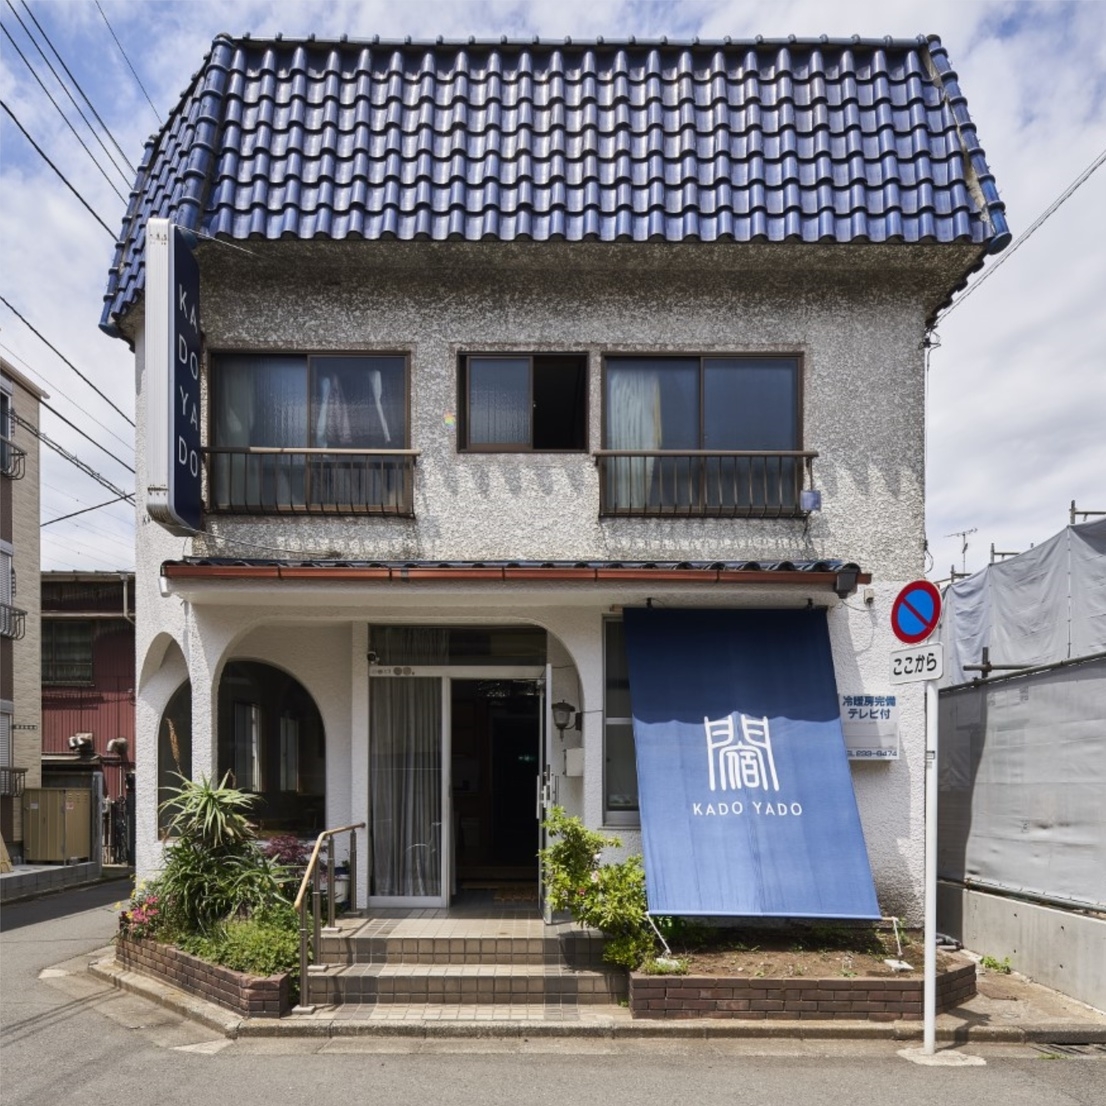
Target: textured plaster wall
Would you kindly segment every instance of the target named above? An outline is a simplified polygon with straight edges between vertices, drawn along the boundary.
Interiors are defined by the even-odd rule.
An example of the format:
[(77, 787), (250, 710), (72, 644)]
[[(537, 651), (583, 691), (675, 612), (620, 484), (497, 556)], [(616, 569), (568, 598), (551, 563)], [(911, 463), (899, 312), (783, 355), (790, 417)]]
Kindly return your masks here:
[[(737, 254), (682, 255), (674, 266), (650, 252), (639, 265), (609, 266), (601, 249), (577, 254), (571, 267), (538, 263), (543, 255), (489, 247), (455, 254), (428, 243), (419, 264), (385, 265), (379, 245), (336, 251), (316, 279), (313, 252), (282, 254), (271, 264), (223, 250), (203, 253), (203, 315), (208, 349), (335, 350), (404, 350), (411, 357), (410, 446), (421, 451), (416, 471), (416, 520), (316, 521), (308, 532), (295, 520), (213, 520), (207, 551), (231, 554), (235, 542), (375, 558), (717, 558), (844, 557), (888, 577), (911, 576), (921, 565), (923, 474), (921, 341), (924, 315), (918, 272), (870, 274), (856, 264), (858, 252), (838, 251), (839, 264), (829, 272), (745, 270)], [(585, 350), (590, 360), (589, 445), (601, 446), (601, 355), (616, 352), (795, 352), (803, 356), (804, 446), (819, 451), (814, 480), (824, 494), (824, 510), (809, 520), (599, 520), (598, 473), (591, 454), (458, 454), (456, 432), (446, 420), (457, 413), (456, 368), (460, 352)]]
[[(915, 251), (900, 268), (879, 267), (862, 248), (809, 254), (726, 251), (624, 252), (613, 264), (610, 250), (530, 251), (498, 246), (350, 247), (259, 244), (252, 257), (207, 246), (201, 254), (203, 319), (208, 350), (405, 350), (410, 356), (410, 446), (419, 450), (414, 520), (211, 519), (208, 537), (177, 539), (139, 516), (138, 653), (141, 665), (158, 631), (177, 641), (193, 676), (198, 765), (211, 759), (213, 697), (218, 671), (228, 657), (250, 655), (287, 668), (317, 696), (328, 734), (328, 824), (367, 816), (367, 676), (364, 628), (372, 620), (533, 621), (550, 631), (555, 696), (582, 703), (585, 725), (564, 744), (583, 743), (586, 775), (558, 780), (559, 799), (595, 826), (602, 822), (603, 783), (601, 622), (612, 606), (640, 603), (660, 590), (401, 589), (281, 590), (221, 588), (192, 602), (158, 592), (158, 566), (186, 554), (451, 559), (794, 559), (830, 557), (854, 560), (875, 577), (875, 600), (869, 607), (858, 595), (841, 605), (825, 593), (841, 693), (887, 694), (890, 602), (900, 585), (923, 572), (923, 338), (925, 314), (950, 279), (941, 263)], [(614, 352), (796, 352), (803, 358), (803, 447), (818, 450), (814, 485), (823, 491), (823, 511), (807, 520), (599, 520), (597, 470), (591, 455), (463, 455), (446, 418), (457, 413), (456, 365), (461, 352), (584, 350), (590, 359), (589, 447), (601, 446), (602, 356)], [(882, 909), (912, 921), (921, 920), (923, 723), (922, 692), (900, 688), (902, 756), (898, 762), (854, 765), (853, 775)], [(666, 601), (702, 605), (795, 604), (795, 592), (671, 588)], [(158, 711), (140, 709), (139, 751), (151, 755)], [(139, 487), (144, 487), (144, 407), (139, 386)], [(619, 830), (629, 849), (640, 847), (637, 833)]]

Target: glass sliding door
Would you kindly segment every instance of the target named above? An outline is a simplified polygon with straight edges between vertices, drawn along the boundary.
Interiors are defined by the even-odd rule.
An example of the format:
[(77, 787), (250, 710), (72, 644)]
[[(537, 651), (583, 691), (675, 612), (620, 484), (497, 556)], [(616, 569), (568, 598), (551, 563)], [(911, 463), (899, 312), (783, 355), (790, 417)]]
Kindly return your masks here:
[(370, 713), (370, 782), (372, 895), (379, 898), (443, 898), (443, 856), (447, 845), (443, 814), (443, 755), (442, 678), (430, 676), (373, 680)]

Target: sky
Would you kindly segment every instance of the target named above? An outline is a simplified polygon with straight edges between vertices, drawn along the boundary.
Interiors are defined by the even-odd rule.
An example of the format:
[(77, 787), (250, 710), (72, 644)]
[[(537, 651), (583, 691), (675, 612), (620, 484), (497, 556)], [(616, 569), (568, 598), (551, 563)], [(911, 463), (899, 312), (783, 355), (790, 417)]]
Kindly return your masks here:
[[(474, 0), (464, 3), (331, 2), (236, 0), (2, 0), (0, 47), (0, 210), (0, 353), (50, 395), (41, 430), (119, 490), (133, 491), (134, 360), (127, 346), (97, 329), (107, 275), (133, 175), (144, 142), (171, 110), (218, 33), (361, 38), (565, 37), (751, 37), (939, 34), (947, 50), (1005, 204), (1015, 243), (1106, 150), (1106, 3), (899, 2), (689, 0), (680, 2)], [(992, 554), (1022, 551), (1067, 526), (1070, 506), (1106, 513), (1106, 165), (1093, 174), (1013, 252), (992, 259), (939, 324), (929, 361), (927, 405), (927, 530), (932, 580), (985, 567)], [(132, 570), (135, 511), (123, 501), (56, 522), (52, 521), (112, 499), (115, 493), (46, 447), (42, 447), (42, 569)], [(28, 36), (29, 29), (59, 75), (69, 70), (122, 150), (96, 129), (117, 164), (114, 168)], [(81, 197), (63, 183), (13, 122), (12, 114)], [(20, 55), (20, 50), (62, 110), (56, 108)], [(66, 118), (96, 157), (83, 150)]]

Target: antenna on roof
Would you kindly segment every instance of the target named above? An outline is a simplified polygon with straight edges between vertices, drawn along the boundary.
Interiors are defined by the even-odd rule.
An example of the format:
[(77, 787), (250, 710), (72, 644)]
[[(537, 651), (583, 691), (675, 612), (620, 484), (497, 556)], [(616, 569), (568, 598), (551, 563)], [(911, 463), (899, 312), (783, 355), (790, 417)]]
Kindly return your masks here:
[(970, 545), (967, 540), (968, 536), (977, 532), (977, 528), (974, 527), (966, 530), (955, 532), (945, 535), (947, 537), (951, 537), (956, 536), (962, 538), (962, 570), (961, 575), (967, 575), (966, 568), (966, 553)]

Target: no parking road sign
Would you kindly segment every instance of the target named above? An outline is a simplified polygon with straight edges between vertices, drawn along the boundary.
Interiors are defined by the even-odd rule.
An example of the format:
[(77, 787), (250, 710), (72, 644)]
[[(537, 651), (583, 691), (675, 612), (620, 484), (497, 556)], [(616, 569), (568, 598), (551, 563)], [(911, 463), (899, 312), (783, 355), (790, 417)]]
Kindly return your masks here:
[(891, 614), (891, 625), (894, 633), (904, 644), (913, 645), (923, 641), (930, 636), (937, 624), (941, 610), (941, 597), (937, 588), (930, 581), (920, 580), (907, 585), (900, 591), (893, 604)]

